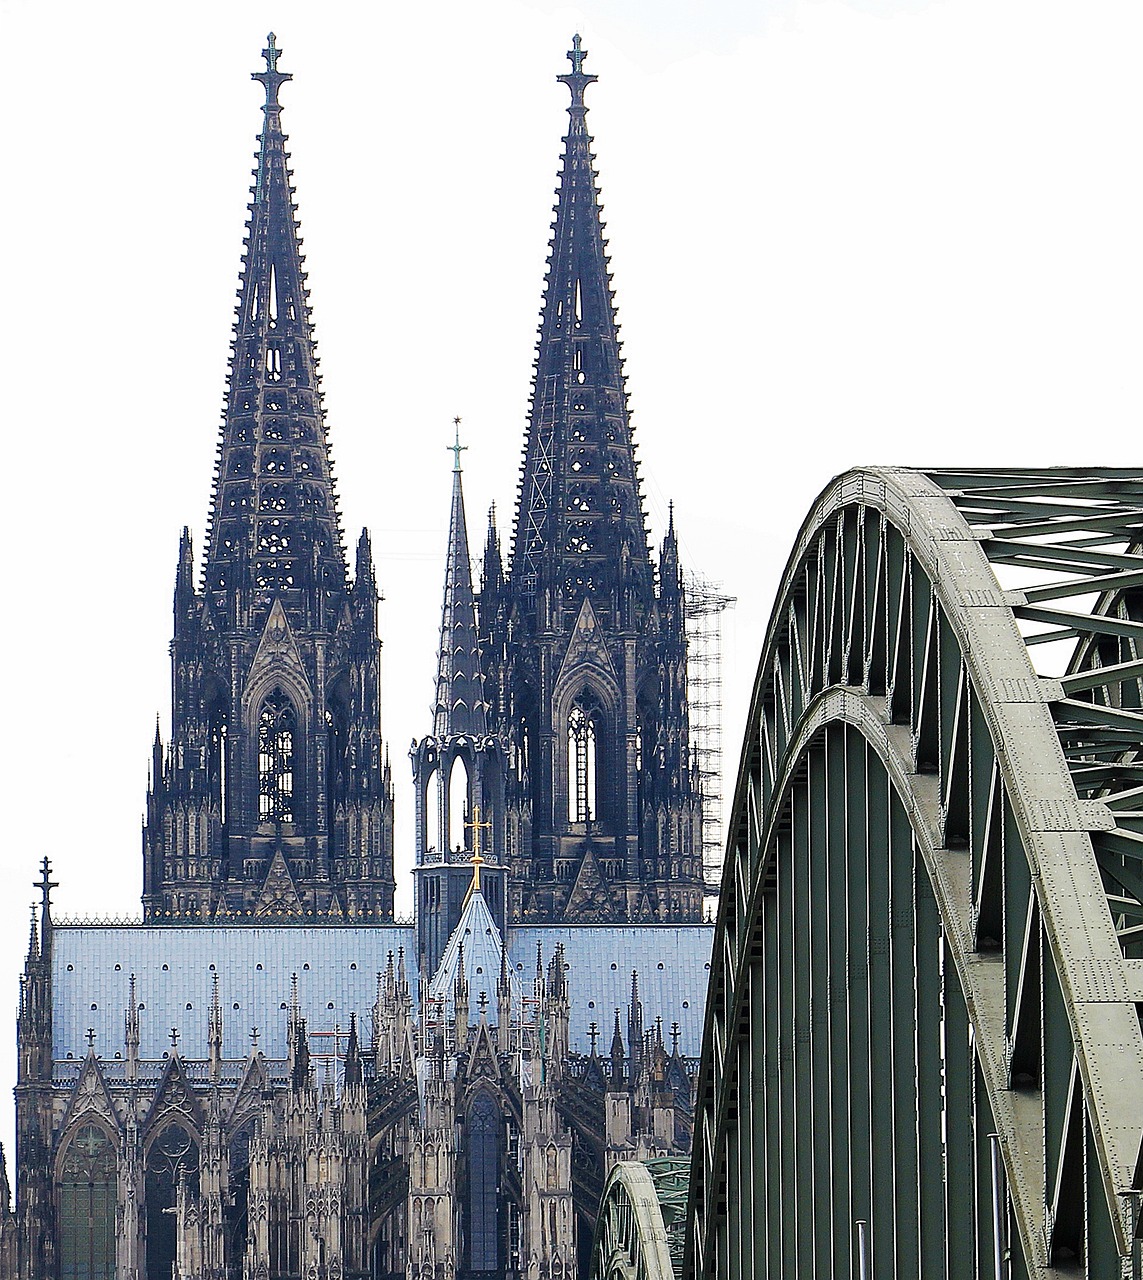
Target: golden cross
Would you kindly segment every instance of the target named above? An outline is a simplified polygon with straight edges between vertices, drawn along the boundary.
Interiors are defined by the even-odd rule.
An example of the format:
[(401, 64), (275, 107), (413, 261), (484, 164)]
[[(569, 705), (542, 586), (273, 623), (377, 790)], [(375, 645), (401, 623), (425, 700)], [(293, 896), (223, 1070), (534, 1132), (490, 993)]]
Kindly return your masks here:
[(485, 830), (491, 830), (493, 825), (491, 821), (483, 823), (480, 820), (480, 808), (478, 805), (474, 807), (472, 820), (464, 825), (473, 832), (474, 853), (471, 860), (473, 867), (473, 876), (472, 891), (480, 891), (480, 867), (484, 864), (485, 860), (481, 854), (480, 843), (480, 831)]

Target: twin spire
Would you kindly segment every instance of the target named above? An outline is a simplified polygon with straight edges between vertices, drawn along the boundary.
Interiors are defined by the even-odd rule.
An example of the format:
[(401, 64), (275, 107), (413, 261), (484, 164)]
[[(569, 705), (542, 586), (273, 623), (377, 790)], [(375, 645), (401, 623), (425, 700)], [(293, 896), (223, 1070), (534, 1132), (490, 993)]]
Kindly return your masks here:
[(347, 573), (331, 461), (321, 403), (322, 398), (286, 141), (281, 125), (280, 87), (292, 77), (278, 69), (279, 50), (272, 32), (263, 51), (267, 69), (252, 75), (266, 90), (234, 330), (226, 403), (208, 531), (204, 584), (218, 626), (240, 626), (262, 622), (277, 597), (294, 625), (332, 630), (347, 589)]
[(512, 586), (527, 599), (545, 597), (575, 613), (586, 596), (600, 614), (619, 601), (628, 572), (649, 591), (652, 574), (630, 423), (615, 310), (584, 99), (586, 88), (598, 78), (582, 70), (587, 55), (577, 34), (568, 55), (573, 70), (557, 78), (570, 89), (571, 99), (548, 265), (511, 568)]

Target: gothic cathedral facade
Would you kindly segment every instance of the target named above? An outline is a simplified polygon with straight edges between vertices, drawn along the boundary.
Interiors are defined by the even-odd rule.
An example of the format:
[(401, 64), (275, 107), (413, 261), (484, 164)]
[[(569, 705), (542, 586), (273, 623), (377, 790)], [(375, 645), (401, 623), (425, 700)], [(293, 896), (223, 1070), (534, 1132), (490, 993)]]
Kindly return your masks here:
[(333, 479), (279, 96), (288, 76), (272, 34), (257, 79), (265, 93), (218, 460), (200, 566), (184, 529), (175, 576), (170, 741), (155, 737), (143, 830), (143, 921), (120, 926), (54, 921), (50, 867), (45, 859), (20, 993), (14, 1210), (0, 1151), (0, 1280), (573, 1280), (584, 1273), (603, 1178), (618, 1159), (687, 1156), (712, 930), (702, 922), (701, 796), (687, 719), (685, 599), (673, 519), (655, 565), (646, 531), (586, 117), (584, 54), (577, 35), (564, 82), (571, 98), (515, 528), (506, 560), (490, 517), (479, 590), (474, 586), (457, 441), (433, 725), (413, 748), (415, 921), (394, 920), (394, 779), (380, 733), (378, 595), (368, 532), (361, 532), (351, 574)]

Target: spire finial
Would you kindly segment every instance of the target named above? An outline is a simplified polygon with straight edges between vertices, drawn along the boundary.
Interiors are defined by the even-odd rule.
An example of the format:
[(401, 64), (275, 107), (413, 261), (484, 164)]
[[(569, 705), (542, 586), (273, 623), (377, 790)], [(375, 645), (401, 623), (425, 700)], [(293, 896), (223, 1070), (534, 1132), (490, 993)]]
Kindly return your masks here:
[(51, 890), (58, 886), (58, 882), (52, 881), (50, 877), (51, 867), (50, 859), (44, 855), (41, 864), (41, 879), (33, 887), (42, 891), (42, 908), (46, 917), (50, 912), (50, 896)]
[(455, 435), (453, 444), (446, 447), (448, 451), (452, 452), (454, 456), (454, 464), (453, 469), (454, 473), (459, 473), (463, 470), (460, 464), (460, 454), (467, 450), (468, 446), (461, 446), (459, 439), (459, 426), (462, 420), (460, 416), (456, 416), (453, 420)]
[(270, 32), (267, 37), (267, 47), (261, 51), (266, 63), (266, 71), (252, 73), (252, 78), (263, 84), (266, 90), (266, 108), (279, 108), (278, 93), (281, 84), (292, 79), (291, 74), (278, 71), (277, 64), (281, 51), (277, 46), (275, 33)]
[(583, 72), (583, 64), (587, 56), (587, 51), (582, 47), (580, 34), (576, 33), (573, 37), (573, 48), (567, 52), (567, 56), (572, 65), (572, 72), (558, 77), (559, 81), (567, 85), (572, 95), (572, 101), (568, 111), (584, 111), (584, 93), (587, 86), (596, 81), (599, 77)]

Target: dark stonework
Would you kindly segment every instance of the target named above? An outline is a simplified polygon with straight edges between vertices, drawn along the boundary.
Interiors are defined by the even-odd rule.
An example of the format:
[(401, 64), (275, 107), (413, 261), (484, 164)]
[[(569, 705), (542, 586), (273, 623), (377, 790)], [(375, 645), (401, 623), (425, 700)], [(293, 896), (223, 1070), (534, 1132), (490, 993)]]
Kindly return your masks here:
[(673, 522), (663, 543), (657, 580), (647, 538), (584, 100), (585, 89), (596, 77), (585, 74), (577, 36), (570, 73), (560, 78), (572, 95), (544, 297), (534, 384), (509, 571), (505, 576), (495, 525), (490, 521), (479, 602), (491, 728), (508, 742), (508, 855), (514, 909), (520, 919), (542, 921), (699, 920), (702, 906), (701, 799), (689, 741), (683, 594)]

